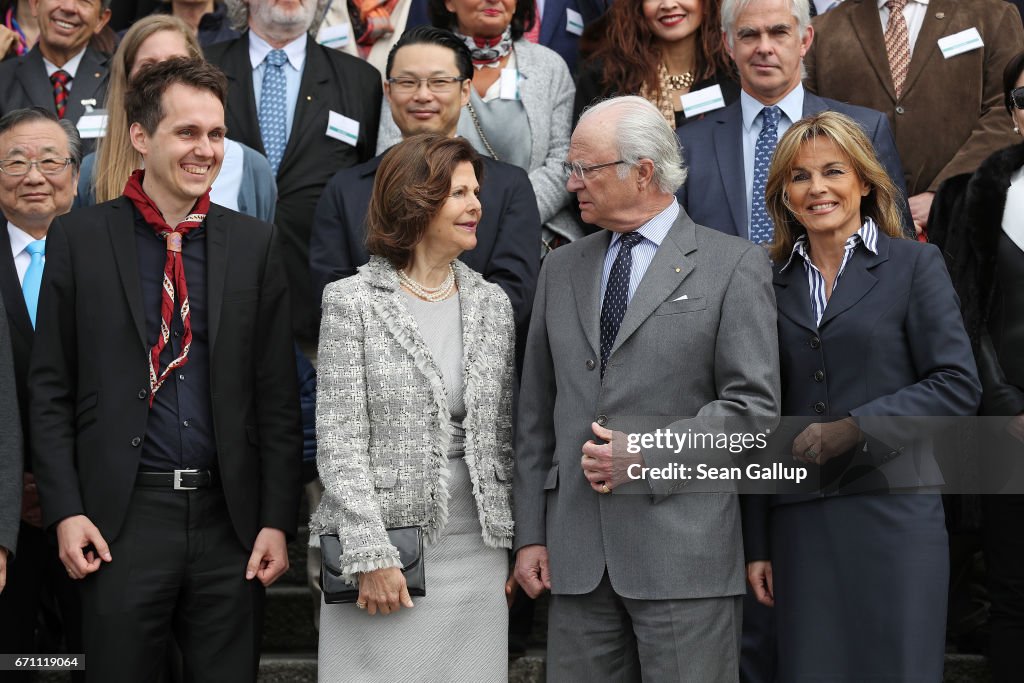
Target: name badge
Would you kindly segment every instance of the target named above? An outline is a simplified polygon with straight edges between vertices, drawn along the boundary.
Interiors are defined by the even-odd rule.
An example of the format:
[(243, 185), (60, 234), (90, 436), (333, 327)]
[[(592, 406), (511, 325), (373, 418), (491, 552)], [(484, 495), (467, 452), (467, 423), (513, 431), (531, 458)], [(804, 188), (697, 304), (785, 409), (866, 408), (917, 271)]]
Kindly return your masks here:
[(106, 111), (102, 110), (93, 110), (90, 112), (82, 115), (77, 123), (77, 127), (80, 137), (84, 139), (93, 139), (105, 137), (108, 125), (108, 115)]
[(502, 68), (499, 83), (499, 98), (505, 100), (520, 100), (518, 84), (519, 78), (518, 70), (514, 68)]
[(351, 34), (350, 25), (347, 21), (334, 25), (321, 28), (317, 35), (317, 43), (333, 49), (342, 48), (348, 45), (351, 39)]
[(358, 142), (360, 123), (355, 120), (333, 111), (330, 111), (326, 133), (327, 136), (341, 141), (351, 146), (356, 146)]
[(725, 107), (724, 97), (719, 85), (717, 84), (695, 91), (681, 95), (680, 99), (684, 115), (687, 119), (696, 116), (721, 108)]
[(945, 59), (947, 59), (960, 54), (981, 48), (985, 45), (977, 29), (973, 26), (972, 28), (938, 39), (938, 45)]
[(567, 8), (566, 13), (566, 31), (578, 36), (582, 35), (584, 28), (584, 23), (582, 15), (577, 11)]

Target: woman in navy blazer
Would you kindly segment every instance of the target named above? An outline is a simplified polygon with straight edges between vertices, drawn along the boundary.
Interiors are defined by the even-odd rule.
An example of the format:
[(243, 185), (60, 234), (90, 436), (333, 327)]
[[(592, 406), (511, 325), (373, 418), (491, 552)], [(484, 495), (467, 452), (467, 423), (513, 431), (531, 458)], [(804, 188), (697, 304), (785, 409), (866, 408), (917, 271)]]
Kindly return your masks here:
[(955, 295), (938, 248), (901, 238), (901, 217), (896, 190), (857, 123), (839, 113), (824, 112), (795, 123), (778, 143), (767, 183), (766, 204), (776, 229), (770, 255), (774, 260), (784, 415), (813, 418), (792, 440), (792, 455), (824, 483), (816, 495), (756, 497), (744, 507), (748, 577), (760, 602), (776, 606), (779, 681), (938, 681), (942, 679), (948, 574), (947, 541), (941, 497), (933, 490), (943, 482), (926, 440), (909, 438), (908, 430), (890, 429), (882, 440), (866, 433), (879, 417), (974, 415), (981, 394), (976, 368)]

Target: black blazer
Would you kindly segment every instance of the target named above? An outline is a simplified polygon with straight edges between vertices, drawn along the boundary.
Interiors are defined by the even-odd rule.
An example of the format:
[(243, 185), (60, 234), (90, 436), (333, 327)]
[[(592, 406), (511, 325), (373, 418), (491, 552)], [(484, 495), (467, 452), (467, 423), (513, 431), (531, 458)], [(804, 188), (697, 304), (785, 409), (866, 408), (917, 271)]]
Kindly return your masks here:
[[(35, 336), (14, 263), (6, 219), (0, 212), (0, 295), (4, 300), (13, 356), (15, 381), (22, 424), (22, 431), (27, 441), (29, 433), (29, 420), (27, 380), (33, 343)], [(32, 471), (30, 454), (26, 448), (25, 471)]]
[[(37, 45), (24, 56), (0, 62), (0, 116), (14, 110), (36, 106), (42, 107), (56, 114), (52, 86), (46, 71), (41, 51)], [(95, 100), (94, 108), (102, 108), (105, 102), (109, 71), (109, 57), (91, 47), (86, 49), (71, 85), (70, 96), (66, 108), (65, 118), (76, 123), (85, 111), (83, 100)], [(83, 156), (95, 150), (95, 139), (84, 139), (83, 144)]]
[[(935, 246), (905, 239), (893, 239), (879, 232), (877, 256), (859, 247), (847, 264), (818, 326), (813, 319), (805, 270), (797, 257), (788, 269), (776, 263), (774, 281), (777, 302), (783, 415), (819, 417), (829, 421), (847, 417), (866, 418), (871, 430), (881, 426), (870, 418), (893, 416), (965, 416), (975, 414), (982, 392), (970, 343), (964, 328), (956, 296), (940, 252)], [(913, 438), (921, 434), (901, 433), (906, 423), (895, 423), (885, 435), (875, 431), (866, 452), (858, 449), (851, 461), (831, 460), (851, 472), (863, 464), (885, 477), (864, 476), (840, 492), (854, 492), (879, 483), (898, 489), (941, 485), (943, 480), (928, 443)], [(767, 558), (767, 505), (807, 500), (805, 496), (744, 497), (744, 541), (748, 561)]]
[[(86, 514), (109, 542), (119, 535), (133, 488), (149, 414), (147, 353), (154, 340), (146, 338), (132, 203), (123, 197), (54, 219), (47, 238), (47, 261), (39, 303), (36, 341), (29, 378), (34, 466), (47, 527), (71, 515)], [(261, 527), (271, 527), (296, 534), (302, 442), (293, 341), (288, 325), (287, 288), (270, 225), (213, 204), (206, 220), (210, 345), (210, 386), (218, 464), (230, 517), (241, 543), (249, 549)]]
[[(365, 62), (349, 55), (321, 46), (308, 37), (305, 63), (291, 132), (277, 175), (278, 200), (275, 221), (280, 231), (281, 255), (287, 275), (296, 337), (309, 342), (317, 337), (319, 299), (314, 297), (309, 272), (309, 238), (315, 207), (325, 185), (337, 171), (371, 159), (375, 154), (381, 102), (383, 94), (380, 74)], [(231, 138), (264, 153), (256, 108), (249, 55), (249, 33), (237, 39), (205, 48), (207, 59), (221, 68), (230, 80), (225, 122)], [(360, 123), (358, 142), (354, 147), (326, 135), (331, 110)]]
[[(541, 228), (535, 195), (526, 172), (515, 166), (483, 157), (484, 170), (480, 196), (482, 215), (477, 231), (477, 248), (461, 255), (459, 259), (489, 280), (500, 285), (509, 297), (518, 326), (524, 326), (529, 320), (540, 263)], [(336, 280), (354, 275), (359, 267), (368, 262), (369, 256), (365, 246), (365, 224), (375, 176), (383, 155), (359, 166), (338, 172), (328, 184), (318, 204), (313, 224), (310, 248), (310, 264), (317, 301), (321, 300), (325, 286)]]

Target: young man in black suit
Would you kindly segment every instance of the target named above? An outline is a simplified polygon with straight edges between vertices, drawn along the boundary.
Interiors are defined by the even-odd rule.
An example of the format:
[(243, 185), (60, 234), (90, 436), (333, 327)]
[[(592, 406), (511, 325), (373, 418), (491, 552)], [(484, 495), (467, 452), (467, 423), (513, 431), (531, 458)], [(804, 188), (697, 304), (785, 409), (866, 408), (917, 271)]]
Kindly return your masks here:
[(141, 681), (157, 679), (171, 631), (183, 651), (186, 676), (191, 680), (255, 680), (258, 663), (264, 589), (287, 569), (286, 536), (296, 533), (301, 440), (295, 366), (285, 277), (278, 259), (272, 226), (209, 203), (209, 189), (223, 161), (225, 78), (214, 66), (176, 58), (151, 67), (139, 75), (125, 99), (132, 143), (144, 159), (146, 170), (133, 173), (122, 197), (56, 220), (50, 230), (30, 382), (34, 466), (46, 525), (56, 525), (61, 559), (68, 573), (80, 582), (89, 681)]
[(206, 59), (220, 67), (230, 80), (226, 122), (233, 138), (267, 155), (276, 176), (279, 197), (274, 221), (280, 230), (281, 254), (288, 277), (295, 334), (304, 352), (314, 352), (318, 329), (320, 300), (312, 295), (309, 267), (310, 227), (318, 198), (334, 173), (374, 157), (382, 97), (380, 73), (360, 59), (317, 44), (307, 33), (316, 13), (317, 0), (299, 0), (286, 6), (270, 0), (248, 0), (238, 8), (244, 13), (248, 29), (240, 38), (206, 48)]

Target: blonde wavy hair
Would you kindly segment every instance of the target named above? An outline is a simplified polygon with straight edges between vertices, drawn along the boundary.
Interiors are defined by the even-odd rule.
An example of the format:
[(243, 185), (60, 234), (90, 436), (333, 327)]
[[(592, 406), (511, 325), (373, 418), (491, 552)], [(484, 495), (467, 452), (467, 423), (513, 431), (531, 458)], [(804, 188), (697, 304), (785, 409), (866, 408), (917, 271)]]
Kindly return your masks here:
[(94, 193), (97, 204), (120, 196), (131, 173), (142, 165), (142, 159), (131, 143), (129, 133), (130, 124), (125, 109), (125, 94), (128, 88), (129, 77), (140, 47), (150, 37), (157, 33), (167, 31), (178, 33), (183, 37), (190, 58), (204, 60), (200, 46), (191, 29), (179, 18), (161, 14), (147, 17), (135, 22), (122, 39), (112, 59), (105, 107), (109, 117), (106, 137), (100, 139), (97, 150), (93, 176)]
[(825, 111), (800, 120), (793, 124), (778, 142), (767, 179), (765, 195), (766, 209), (774, 224), (774, 239), (769, 249), (769, 254), (773, 261), (783, 261), (789, 258), (796, 240), (807, 231), (796, 217), (786, 191), (797, 156), (805, 143), (820, 138), (829, 140), (846, 156), (858, 178), (869, 185), (869, 194), (861, 201), (861, 217), (870, 216), (882, 232), (893, 238), (905, 238), (902, 226), (902, 196), (877, 157), (872, 144), (861, 128), (853, 119), (833, 111)]

